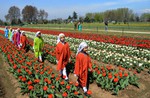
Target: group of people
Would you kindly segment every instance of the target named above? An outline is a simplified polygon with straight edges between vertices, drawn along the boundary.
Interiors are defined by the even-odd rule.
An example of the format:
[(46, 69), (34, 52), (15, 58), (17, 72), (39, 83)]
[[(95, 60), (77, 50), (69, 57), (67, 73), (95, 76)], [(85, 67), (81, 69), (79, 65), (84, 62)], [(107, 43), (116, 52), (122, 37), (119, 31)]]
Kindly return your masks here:
[[(91, 59), (87, 52), (88, 50), (88, 46), (86, 42), (81, 42), (79, 46), (76, 54), (76, 59), (74, 71), (74, 76), (78, 78), (77, 81), (81, 87), (82, 87), (85, 94), (87, 94), (87, 82), (88, 74), (88, 70), (89, 68), (92, 72), (92, 66)], [(68, 81), (68, 77), (66, 69), (67, 62), (68, 64), (70, 61), (71, 52), (70, 51), (69, 45), (65, 40), (65, 36), (62, 32), (61, 35), (60, 33), (57, 40), (56, 51), (57, 66), (57, 70), (59, 70), (61, 75), (63, 76), (66, 81)]]
[[(81, 42), (79, 46), (76, 55), (76, 59), (74, 71), (74, 76), (77, 77), (77, 81), (81, 87), (82, 87), (85, 94), (86, 96), (87, 94), (87, 90), (88, 92), (87, 85), (88, 74), (88, 70), (89, 68), (92, 72), (92, 66), (91, 59), (87, 52), (88, 50), (88, 46), (86, 42)], [(57, 69), (60, 73), (64, 80), (68, 81), (69, 79), (67, 74), (67, 70), (66, 68), (67, 64), (71, 61), (71, 53), (70, 48), (68, 42), (65, 41), (65, 35), (62, 33), (58, 35), (57, 44), (55, 49), (56, 53), (57, 65)], [(15, 30), (9, 29), (11, 30), (6, 30), (9, 28), (5, 28), (5, 37), (9, 39), (10, 34), (7, 32), (11, 31), (12, 36), (13, 36), (11, 41), (16, 45), (16, 46), (21, 47), (25, 45), (26, 47), (27, 41), (27, 37), (25, 36), (25, 32), (23, 31), (20, 33), (20, 29)], [(37, 57), (40, 62), (43, 62), (42, 57), (42, 49), (44, 45), (44, 41), (41, 35), (41, 33), (39, 30), (35, 35), (33, 47), (36, 59)], [(20, 38), (18, 38), (18, 34), (19, 34)]]
[[(29, 44), (28, 38), (26, 36), (25, 31), (20, 31), (20, 30), (19, 28), (15, 30), (10, 27), (8, 30), (8, 27), (5, 27), (4, 32), (6, 33), (4, 34), (5, 38), (6, 38), (14, 44), (17, 48), (25, 50), (27, 49), (27, 45)], [(42, 50), (44, 43), (44, 42), (41, 36), (41, 32), (39, 30), (35, 35), (33, 47), (36, 59), (37, 57), (39, 61), (42, 62), (43, 62), (42, 57)]]
[(82, 26), (81, 22), (75, 22), (74, 24), (74, 28), (75, 30), (78, 29), (78, 31), (82, 31)]
[(5, 27), (4, 31), (5, 33), (5, 38), (6, 38), (10, 41), (16, 46), (20, 49), (26, 49), (27, 44), (29, 43), (27, 38), (25, 34), (25, 31), (23, 31), (21, 32), (19, 28), (15, 30), (10, 27), (8, 30), (8, 27)]

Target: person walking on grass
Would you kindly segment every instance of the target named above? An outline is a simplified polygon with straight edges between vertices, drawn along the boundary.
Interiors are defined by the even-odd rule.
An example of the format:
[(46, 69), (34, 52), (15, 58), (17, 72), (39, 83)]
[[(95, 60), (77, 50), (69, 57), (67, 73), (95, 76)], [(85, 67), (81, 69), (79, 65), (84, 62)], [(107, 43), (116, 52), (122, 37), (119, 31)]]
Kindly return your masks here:
[(60, 71), (61, 76), (63, 76), (63, 77), (67, 82), (68, 80), (67, 71), (66, 70), (66, 66), (68, 63), (69, 61), (70, 63), (70, 57), (71, 55), (69, 45), (65, 40), (65, 36), (62, 32), (61, 34), (59, 34), (57, 41), (56, 49), (56, 53), (57, 65), (57, 70)]
[(104, 22), (105, 26), (105, 30), (107, 33), (108, 29), (108, 21), (106, 21)]
[(85, 95), (87, 95), (87, 85), (88, 73), (88, 69), (90, 69), (92, 73), (92, 66), (91, 59), (87, 52), (88, 51), (88, 47), (87, 43), (83, 42), (81, 43), (80, 44), (78, 48), (77, 54), (76, 55), (76, 59), (74, 73), (75, 77), (79, 78), (77, 80), (77, 81), (79, 84), (83, 89)]
[(79, 21), (78, 26), (78, 31), (82, 31), (82, 25)]
[(33, 49), (34, 49), (35, 57), (38, 58), (39, 61), (42, 62), (43, 62), (42, 57), (42, 49), (44, 45), (44, 41), (42, 37), (41, 36), (41, 32), (39, 30), (35, 35)]
[(4, 30), (5, 35), (5, 39), (6, 37), (8, 40), (8, 35), (9, 31), (7, 25)]
[(25, 34), (25, 31), (23, 31), (21, 32), (20, 43), (20, 49), (24, 49), (25, 50), (27, 46), (28, 42), (29, 43), (27, 38)]

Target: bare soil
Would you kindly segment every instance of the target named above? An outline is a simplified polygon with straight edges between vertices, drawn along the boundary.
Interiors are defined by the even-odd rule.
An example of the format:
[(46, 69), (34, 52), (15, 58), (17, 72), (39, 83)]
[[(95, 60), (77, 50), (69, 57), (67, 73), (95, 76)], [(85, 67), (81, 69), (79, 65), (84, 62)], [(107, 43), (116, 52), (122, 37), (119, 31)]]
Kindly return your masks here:
[(30, 98), (26, 95), (23, 95), (19, 92), (21, 91), (19, 87), (18, 81), (14, 78), (13, 74), (12, 74), (8, 72), (9, 66), (5, 61), (2, 55), (0, 53), (0, 91), (2, 91), (2, 94), (0, 94), (0, 98)]

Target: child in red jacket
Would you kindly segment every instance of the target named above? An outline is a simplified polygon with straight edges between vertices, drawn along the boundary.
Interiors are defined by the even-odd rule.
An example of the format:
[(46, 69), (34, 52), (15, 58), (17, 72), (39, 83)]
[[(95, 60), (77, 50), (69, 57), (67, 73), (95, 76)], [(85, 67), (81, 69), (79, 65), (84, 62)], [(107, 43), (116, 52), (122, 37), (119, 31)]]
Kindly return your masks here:
[(76, 60), (74, 72), (75, 76), (79, 77), (78, 78), (78, 82), (81, 87), (82, 87), (85, 94), (86, 96), (87, 90), (87, 85), (88, 71), (89, 67), (90, 68), (92, 72), (92, 65), (90, 56), (87, 54), (88, 46), (85, 42), (82, 42), (79, 46), (76, 56)]

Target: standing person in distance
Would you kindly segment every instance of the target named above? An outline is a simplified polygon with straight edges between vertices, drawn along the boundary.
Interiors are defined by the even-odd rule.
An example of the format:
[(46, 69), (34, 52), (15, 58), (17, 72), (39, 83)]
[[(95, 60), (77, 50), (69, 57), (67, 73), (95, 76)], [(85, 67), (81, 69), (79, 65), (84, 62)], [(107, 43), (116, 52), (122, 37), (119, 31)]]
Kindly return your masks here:
[(105, 30), (107, 33), (108, 29), (108, 21), (106, 21), (104, 22), (105, 26)]
[(39, 61), (42, 62), (43, 62), (42, 57), (42, 49), (44, 45), (44, 41), (42, 37), (41, 36), (41, 32), (39, 30), (35, 35), (33, 49), (34, 49), (35, 57), (38, 58)]
[(79, 21), (78, 26), (78, 30), (81, 31), (82, 31), (82, 25)]
[(88, 74), (88, 70), (89, 68), (92, 72), (92, 65), (90, 56), (87, 54), (88, 48), (88, 47), (87, 43), (83, 42), (81, 43), (80, 44), (78, 48), (78, 50), (76, 56), (76, 60), (74, 72), (75, 76), (79, 79), (77, 81), (79, 84), (83, 89), (85, 95), (87, 95), (87, 84)]
[(68, 81), (67, 71), (66, 70), (66, 66), (68, 63), (69, 61), (70, 63), (70, 57), (71, 55), (69, 45), (66, 41), (65, 43), (65, 36), (62, 32), (61, 34), (59, 34), (57, 41), (56, 49), (56, 53), (57, 65), (57, 70), (59, 70), (61, 75), (62, 75), (65, 80)]

